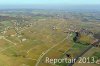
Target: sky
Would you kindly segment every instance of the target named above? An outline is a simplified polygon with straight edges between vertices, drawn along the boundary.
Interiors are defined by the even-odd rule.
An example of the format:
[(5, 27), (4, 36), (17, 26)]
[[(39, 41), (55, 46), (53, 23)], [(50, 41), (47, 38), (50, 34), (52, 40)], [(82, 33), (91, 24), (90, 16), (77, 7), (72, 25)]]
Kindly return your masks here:
[(52, 5), (53, 4), (58, 5), (62, 5), (66, 4), (71, 5), (85, 5), (86, 4), (91, 5), (95, 5), (100, 4), (100, 0), (0, 0), (0, 5), (46, 5), (44, 4), (48, 5)]
[(0, 0), (0, 7), (5, 7), (3, 6), (7, 7), (11, 7), (18, 6), (16, 7), (24, 6), (25, 6), (25, 7), (30, 5), (33, 6), (44, 6), (42, 5), (46, 6), (44, 5), (51, 6), (49, 5), (53, 6), (57, 6), (60, 5), (58, 6), (67, 5), (100, 5), (100, 0)]

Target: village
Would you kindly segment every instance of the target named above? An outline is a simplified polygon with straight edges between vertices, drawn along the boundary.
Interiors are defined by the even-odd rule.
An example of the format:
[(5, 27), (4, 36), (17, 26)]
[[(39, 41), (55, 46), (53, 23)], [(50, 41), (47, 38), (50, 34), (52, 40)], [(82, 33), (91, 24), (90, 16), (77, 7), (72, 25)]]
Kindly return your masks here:
[[(74, 58), (79, 58), (80, 55), (88, 54), (86, 53), (93, 50), (93, 53), (89, 54), (92, 55), (97, 57), (95, 58), (99, 58), (99, 59), (94, 60), (96, 61), (100, 59), (99, 56), (100, 41), (100, 37), (97, 36), (100, 36), (99, 30), (100, 26), (98, 24), (100, 23), (96, 22), (97, 23), (90, 22), (84, 23), (86, 22), (79, 22), (85, 20), (80, 20), (83, 18), (78, 19), (74, 16), (72, 15), (77, 15), (78, 18), (80, 16), (80, 12), (79, 14), (70, 12), (63, 12), (59, 13), (55, 12), (50, 12), (49, 16), (48, 14), (48, 10), (47, 13), (41, 14), (40, 13), (42, 12), (39, 12), (39, 14), (34, 14), (37, 13), (33, 11), (32, 13), (29, 12), (24, 14), (23, 15), (24, 11), (21, 12), (23, 14), (20, 14), (20, 11), (16, 14), (11, 12), (10, 11), (10, 15), (8, 11), (7, 14), (3, 13), (0, 13), (0, 34), (0, 62), (2, 61), (1, 58), (3, 57), (9, 58), (4, 60), (6, 61), (10, 60), (8, 66), (16, 66), (18, 62), (18, 66), (24, 66), (22, 65), (31, 66), (51, 66), (54, 64), (45, 63), (45, 58), (47, 57), (59, 59), (57, 58), (69, 58), (69, 59), (73, 57)], [(2, 66), (4, 64), (6, 64), (9, 62), (2, 62)], [(58, 65), (59, 66), (60, 64), (56, 62), (54, 66)], [(65, 65), (73, 65), (69, 63)], [(77, 66), (77, 62), (74, 64)], [(62, 63), (63, 66), (66, 63)], [(88, 17), (86, 16), (85, 16), (83, 17)], [(98, 50), (98, 51), (96, 50), (97, 48)], [(85, 52), (84, 53), (84, 54), (81, 53)], [(12, 16), (11, 13), (13, 14)], [(70, 15), (68, 16), (65, 15)], [(84, 14), (83, 12), (82, 14)], [(30, 14), (32, 15), (29, 15)], [(98, 19), (98, 16), (97, 17)], [(91, 49), (88, 49), (89, 48)], [(96, 54), (98, 55), (95, 55)]]

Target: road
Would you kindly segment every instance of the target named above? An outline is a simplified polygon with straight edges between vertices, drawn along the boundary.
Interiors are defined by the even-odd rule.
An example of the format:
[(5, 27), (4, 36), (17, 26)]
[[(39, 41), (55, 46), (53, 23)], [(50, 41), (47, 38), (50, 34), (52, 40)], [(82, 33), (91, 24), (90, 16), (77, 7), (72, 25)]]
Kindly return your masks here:
[(3, 39), (9, 42), (10, 43), (15, 44), (13, 45), (17, 45), (17, 43), (15, 43), (9, 40), (4, 37)]
[[(86, 52), (92, 48), (94, 44), (95, 45), (98, 44), (100, 41), (99, 39), (97, 42), (93, 43), (93, 45), (89, 45), (89, 47), (88, 47), (81, 53), (76, 57), (75, 56), (76, 61), (74, 62), (78, 61), (79, 57), (83, 56)], [(67, 66), (73, 66), (74, 63), (71, 63)]]
[(37, 61), (36, 65), (34, 66), (38, 66), (43, 57), (51, 50), (55, 47), (62, 43), (65, 39), (66, 41), (66, 38), (65, 38), (57, 44), (53, 46), (46, 51), (41, 54)]

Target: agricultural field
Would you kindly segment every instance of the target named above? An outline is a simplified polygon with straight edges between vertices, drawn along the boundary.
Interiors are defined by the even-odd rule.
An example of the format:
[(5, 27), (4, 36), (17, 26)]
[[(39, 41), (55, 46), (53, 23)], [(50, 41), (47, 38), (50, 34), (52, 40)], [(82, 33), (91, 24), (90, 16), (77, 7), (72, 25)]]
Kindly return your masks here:
[[(100, 50), (100, 46), (99, 48), (92, 46), (93, 43), (94, 45), (97, 40), (97, 43), (100, 39), (97, 37), (95, 36), (100, 36), (100, 24), (99, 20), (93, 19), (95, 20), (91, 20), (89, 16), (92, 14), (91, 18), (94, 17), (99, 18), (98, 11), (97, 13), (91, 12), (92, 13), (81, 12), (77, 13), (77, 12), (56, 11), (42, 10), (21, 10), (11, 11), (7, 10), (9, 11), (0, 11), (0, 66), (68, 66), (71, 64), (69, 63), (54, 63), (56, 64), (50, 63), (46, 63), (46, 58), (48, 57), (52, 59), (58, 59), (69, 58), (69, 59), (79, 57), (81, 54), (81, 57), (87, 57), (98, 56), (98, 58), (100, 58), (99, 54)], [(90, 64), (90, 66), (100, 66), (97, 64)], [(72, 66), (78, 66), (77, 62)], [(90, 47), (91, 48), (86, 51), (85, 53), (85, 50)], [(93, 53), (97, 53), (96, 55)], [(82, 65), (84, 65), (83, 63)]]

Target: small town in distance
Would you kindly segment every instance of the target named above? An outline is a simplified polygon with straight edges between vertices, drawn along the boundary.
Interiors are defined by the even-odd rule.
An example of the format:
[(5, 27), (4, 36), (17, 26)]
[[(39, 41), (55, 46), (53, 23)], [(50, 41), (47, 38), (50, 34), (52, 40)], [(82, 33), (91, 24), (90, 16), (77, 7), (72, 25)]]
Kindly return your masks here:
[(0, 66), (100, 66), (100, 1), (98, 0), (74, 0), (76, 1), (70, 0), (7, 0), (1, 0), (0, 3)]

